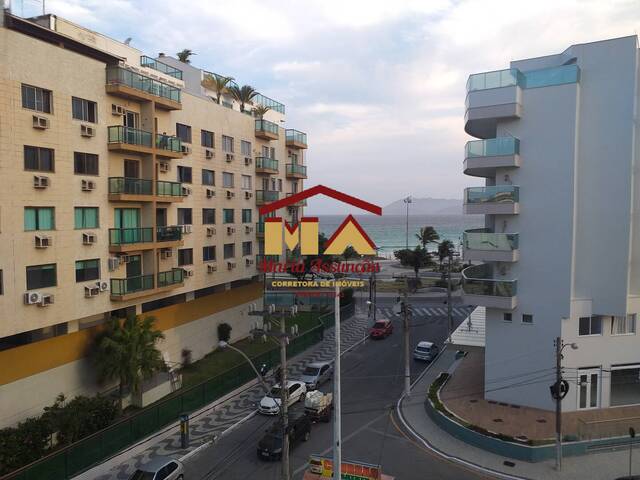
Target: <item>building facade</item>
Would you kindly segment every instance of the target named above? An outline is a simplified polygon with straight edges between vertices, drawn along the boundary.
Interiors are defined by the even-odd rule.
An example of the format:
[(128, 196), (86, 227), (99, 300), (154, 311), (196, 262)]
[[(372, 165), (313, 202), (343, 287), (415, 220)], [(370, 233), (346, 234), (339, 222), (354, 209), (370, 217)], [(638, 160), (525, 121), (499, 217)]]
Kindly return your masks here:
[(576, 343), (563, 349), (563, 376), (569, 383), (569, 392), (563, 401), (564, 411), (640, 404), (640, 339), (637, 332), (637, 317), (640, 310), (640, 204), (638, 97), (639, 87), (638, 38), (634, 36), (571, 46), (561, 54), (511, 62), (510, 69), (470, 75), (467, 85), (465, 131), (478, 139), (466, 143), (464, 173), (485, 179), (485, 186), (465, 189), (464, 213), (485, 214), (485, 228), (464, 232), (464, 256), (474, 264), (463, 272), (463, 292), (466, 303), (486, 306), (485, 399), (547, 409), (554, 408), (549, 387), (555, 380), (555, 339), (560, 336), (565, 344)]
[[(0, 363), (14, 367), (0, 371), (0, 427), (38, 413), (60, 393), (67, 395), (93, 393), (106, 387), (97, 385), (88, 358), (94, 336), (108, 317), (136, 314), (153, 315), (166, 338), (159, 347), (171, 363), (180, 363), (185, 349), (195, 361), (215, 348), (217, 323), (231, 323), (235, 339), (248, 335), (250, 324), (249, 310), (261, 307), (263, 292), (256, 261), (262, 251), (263, 221), (258, 215), (258, 206), (301, 190), (305, 174), (306, 134), (283, 128), (285, 105), (258, 94), (242, 113), (239, 103), (227, 92), (217, 104), (216, 93), (202, 86), (203, 81), (216, 75), (166, 56), (148, 57), (138, 50), (53, 15), (24, 19), (5, 13), (0, 31), (0, 276)], [(301, 204), (278, 213), (290, 221), (298, 221)], [(271, 107), (261, 119), (252, 110), (259, 105)]]

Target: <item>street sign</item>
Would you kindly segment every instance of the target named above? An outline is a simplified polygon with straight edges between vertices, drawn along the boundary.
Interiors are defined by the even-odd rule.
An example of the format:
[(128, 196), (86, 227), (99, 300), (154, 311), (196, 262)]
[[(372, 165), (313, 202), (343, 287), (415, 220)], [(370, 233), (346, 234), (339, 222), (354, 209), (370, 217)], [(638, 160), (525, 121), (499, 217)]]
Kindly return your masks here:
[[(382, 479), (380, 466), (371, 464), (351, 462), (342, 462), (341, 467), (341, 479), (346, 480), (378, 480)], [(333, 474), (333, 463), (331, 459), (317, 456), (311, 456), (309, 462), (311, 472), (322, 475), (320, 478), (332, 478)]]

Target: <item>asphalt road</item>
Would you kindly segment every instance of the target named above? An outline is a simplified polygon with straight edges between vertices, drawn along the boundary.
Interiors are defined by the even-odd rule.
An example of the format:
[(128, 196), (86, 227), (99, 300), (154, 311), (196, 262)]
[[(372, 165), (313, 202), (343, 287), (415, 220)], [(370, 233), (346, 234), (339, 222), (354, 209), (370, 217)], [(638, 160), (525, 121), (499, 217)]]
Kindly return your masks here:
[[(394, 318), (394, 334), (385, 339), (367, 342), (345, 355), (342, 362), (342, 425), (343, 459), (380, 464), (384, 473), (403, 480), (447, 479), (456, 480), (485, 478), (439, 458), (407, 438), (398, 427), (392, 412), (403, 388), (403, 370), (402, 326), (399, 318)], [(199, 454), (186, 461), (186, 480), (249, 480), (254, 479), (267, 480), (280, 478), (281, 462), (265, 462), (257, 457), (256, 446), (264, 431), (275, 419), (257, 415)], [(332, 424), (318, 423), (313, 426), (310, 441), (295, 446), (291, 452), (292, 480), (302, 479), (309, 456), (315, 454), (331, 456)], [(441, 345), (447, 334), (446, 320), (440, 315), (417, 315), (412, 320), (411, 337), (412, 349), (419, 340), (434, 341)], [(412, 360), (412, 375), (414, 379), (426, 367), (426, 363)], [(411, 303), (415, 307), (442, 306), (443, 303), (417, 299)], [(379, 298), (377, 306), (383, 309), (393, 306), (394, 298)], [(331, 390), (331, 381), (319, 388), (326, 392)], [(454, 327), (464, 319), (457, 314), (454, 318)], [(301, 409), (303, 405), (296, 405), (294, 409)]]

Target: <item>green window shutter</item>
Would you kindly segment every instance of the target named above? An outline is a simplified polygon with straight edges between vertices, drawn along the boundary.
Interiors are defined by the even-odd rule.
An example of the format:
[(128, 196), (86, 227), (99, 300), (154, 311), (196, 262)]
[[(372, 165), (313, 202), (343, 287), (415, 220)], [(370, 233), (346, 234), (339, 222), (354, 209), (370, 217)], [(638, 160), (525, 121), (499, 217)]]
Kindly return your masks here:
[(32, 208), (24, 208), (24, 231), (33, 231), (37, 229), (36, 214), (36, 209)]
[(38, 211), (38, 225), (40, 230), (52, 230), (55, 228), (55, 224), (54, 209), (52, 208), (39, 208)]

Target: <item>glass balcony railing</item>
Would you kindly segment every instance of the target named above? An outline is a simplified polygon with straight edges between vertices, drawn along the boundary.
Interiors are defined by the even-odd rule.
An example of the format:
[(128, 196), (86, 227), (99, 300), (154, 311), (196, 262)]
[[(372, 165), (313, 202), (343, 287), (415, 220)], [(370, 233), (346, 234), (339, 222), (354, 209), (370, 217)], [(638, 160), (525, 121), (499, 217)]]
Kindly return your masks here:
[(285, 133), (287, 142), (294, 142), (303, 144), (307, 146), (307, 134), (293, 129), (286, 129)]
[(173, 268), (172, 270), (158, 273), (157, 284), (158, 288), (165, 287), (181, 283), (184, 281), (184, 269), (180, 268)]
[(168, 135), (156, 134), (156, 143), (155, 145), (158, 149), (180, 153), (182, 152), (182, 148), (181, 139), (177, 137)]
[(146, 131), (124, 126), (108, 126), (108, 143), (122, 143), (147, 147), (152, 148), (152, 133)]
[(305, 165), (295, 164), (286, 164), (286, 175), (300, 175), (305, 177), (306, 179), (307, 173), (307, 168)]
[(162, 181), (156, 181), (156, 195), (161, 196), (165, 196), (182, 197), (182, 184), (178, 182)]
[(156, 241), (159, 242), (180, 241), (182, 238), (182, 228), (179, 226), (162, 226), (156, 228)]
[(129, 294), (147, 290), (152, 290), (154, 287), (154, 275), (144, 275), (120, 279), (111, 279), (111, 295), (122, 296)]
[(485, 140), (469, 141), (465, 147), (465, 158), (478, 157), (512, 155), (519, 154), (519, 139), (512, 137), (499, 137)]
[(285, 105), (270, 98), (258, 93), (253, 99), (253, 102), (263, 106), (268, 107), (272, 110), (276, 111), (282, 114), (285, 114)]
[(465, 188), (464, 203), (467, 204), (500, 203), (517, 203), (519, 200), (519, 187), (511, 185), (497, 185), (499, 186), (476, 187)]
[[(235, 87), (239, 88), (239, 85), (230, 77), (226, 77), (222, 75), (218, 74), (214, 72), (206, 71), (203, 70), (203, 74), (206, 79), (207, 76), (211, 76), (211, 77), (224, 79), (229, 78), (228, 87)], [(254, 99), (255, 101), (255, 96)]]
[(107, 84), (124, 85), (146, 93), (180, 103), (180, 89), (171, 86), (132, 71), (119, 66), (108, 66), (106, 72)]
[(167, 64), (144, 55), (140, 57), (140, 63), (142, 67), (150, 68), (158, 71), (173, 77), (182, 81), (183, 77), (183, 72), (180, 70)]
[(257, 222), (256, 225), (256, 233), (260, 235), (264, 235), (265, 231), (265, 223), (263, 222)]
[(519, 85), (522, 89), (535, 88), (572, 83), (578, 83), (580, 75), (580, 68), (575, 64), (571, 64), (528, 71), (524, 72), (514, 68), (496, 71), (473, 74), (469, 76), (467, 83), (467, 92)]
[(521, 74), (519, 70), (515, 68), (503, 70), (479, 73), (470, 75), (467, 82), (467, 92), (518, 85)]
[(494, 233), (489, 229), (473, 229), (467, 230), (463, 233), (463, 243), (465, 248), (471, 250), (494, 251), (512, 251), (518, 249), (519, 234), (515, 233)]
[(278, 160), (265, 157), (256, 157), (255, 162), (256, 169), (262, 169), (278, 171)]
[(256, 190), (256, 202), (261, 203), (277, 201), (279, 198), (279, 193), (278, 191)]
[(517, 280), (500, 280), (493, 278), (493, 271), (489, 264), (470, 266), (462, 271), (463, 289), (464, 293), (468, 295), (494, 296), (503, 297), (512, 297), (516, 296), (517, 290)]
[(277, 124), (263, 119), (255, 119), (255, 132), (263, 132), (270, 133), (275, 135), (279, 135), (279, 128)]
[(110, 245), (121, 245), (143, 243), (149, 243), (153, 242), (153, 228), (113, 228), (109, 230), (109, 235)]
[[(293, 206), (304, 207), (302, 206), (307, 206), (307, 202), (306, 199), (302, 199), (304, 200), (300, 200), (294, 203)], [(290, 197), (291, 196), (295, 194), (293, 193), (286, 193), (286, 197)]]
[(109, 177), (109, 194), (119, 194), (142, 195), (152, 195), (152, 180), (148, 180), (135, 178), (119, 177)]

